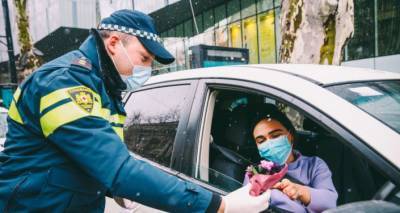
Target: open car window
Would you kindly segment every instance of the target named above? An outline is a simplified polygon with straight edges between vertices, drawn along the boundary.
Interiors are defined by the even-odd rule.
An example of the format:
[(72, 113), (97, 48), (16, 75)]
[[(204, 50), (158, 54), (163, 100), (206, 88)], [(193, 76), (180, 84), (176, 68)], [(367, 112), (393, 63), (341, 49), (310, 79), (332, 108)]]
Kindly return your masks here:
[[(198, 173), (196, 178), (201, 180), (228, 192), (240, 187), (244, 179), (245, 168), (252, 162), (259, 162), (260, 158), (248, 124), (252, 116), (247, 110), (248, 106), (261, 103), (268, 103), (276, 105), (289, 119), (295, 127), (297, 132), (294, 148), (306, 156), (316, 156), (324, 160), (332, 172), (332, 179), (339, 196), (337, 203), (338, 205), (365, 200), (371, 200), (375, 195), (388, 180), (380, 171), (380, 169), (373, 166), (363, 156), (351, 149), (348, 143), (326, 128), (304, 112), (300, 107), (257, 93), (225, 90), (217, 90), (217, 95), (206, 104), (213, 104), (212, 113), (205, 113), (203, 119), (212, 122), (210, 130), (202, 133), (202, 137), (207, 137), (212, 139), (206, 140), (209, 144), (208, 153), (201, 153), (200, 163), (197, 167)], [(228, 154), (220, 151), (220, 148), (230, 150)], [(391, 199), (395, 201), (397, 194), (393, 192)]]

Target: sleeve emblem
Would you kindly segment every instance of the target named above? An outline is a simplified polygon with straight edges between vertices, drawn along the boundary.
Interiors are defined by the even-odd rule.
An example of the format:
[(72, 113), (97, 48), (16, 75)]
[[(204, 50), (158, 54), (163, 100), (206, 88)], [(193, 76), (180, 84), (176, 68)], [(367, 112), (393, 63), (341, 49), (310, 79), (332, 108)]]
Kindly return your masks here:
[(89, 88), (85, 87), (79, 87), (72, 89), (68, 90), (68, 92), (74, 103), (75, 102), (81, 108), (89, 113), (91, 113), (93, 109), (93, 94), (91, 90)]

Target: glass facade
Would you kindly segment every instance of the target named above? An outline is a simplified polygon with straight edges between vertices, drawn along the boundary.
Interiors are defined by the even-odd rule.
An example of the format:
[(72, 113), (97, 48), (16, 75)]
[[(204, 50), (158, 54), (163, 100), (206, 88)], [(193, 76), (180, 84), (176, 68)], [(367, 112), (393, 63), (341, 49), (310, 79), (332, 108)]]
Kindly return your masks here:
[(257, 20), (256, 16), (251, 16), (253, 17), (249, 17), (244, 20), (243, 21), (243, 31), (242, 29), (243, 35), (243, 47), (249, 49), (249, 63), (252, 64), (257, 64), (258, 62), (259, 55), (258, 54), (258, 43), (257, 24)]
[[(249, 48), (249, 55), (250, 63), (275, 63), (279, 62), (280, 34), (280, 10), (281, 0), (230, 0), (225, 3), (204, 11), (196, 16), (199, 31), (205, 44), (229, 47)], [(354, 22), (355, 28), (353, 37), (346, 47), (345, 56), (345, 61), (355, 60), (389, 55), (400, 54), (400, 0), (387, 0), (383, 1), (371, 0), (354, 0)], [(162, 34), (165, 37), (185, 37), (190, 40), (197, 34), (192, 19), (185, 21), (167, 32)]]
[(400, 54), (400, 0), (386, 0), (384, 1), (377, 1), (376, 9), (377, 11), (377, 41), (378, 46), (377, 50), (378, 56), (383, 56), (387, 55)]
[[(228, 47), (246, 48), (249, 49), (249, 60), (251, 64), (264, 63), (277, 63), (276, 52), (276, 34), (278, 25), (275, 22), (275, 12), (280, 6), (272, 0), (233, 0), (226, 3), (207, 10), (200, 14), (196, 14), (196, 19), (199, 31), (204, 41), (204, 44)], [(161, 33), (162, 37), (185, 37), (189, 39), (189, 43), (196, 43), (191, 41), (198, 37), (193, 21), (190, 19), (165, 32)]]
[(373, 57), (375, 52), (374, 45), (374, 0), (358, 0), (354, 2), (355, 11), (354, 9), (354, 37), (350, 41), (348, 45), (348, 55), (346, 58), (349, 60), (359, 59)]
[(274, 16), (274, 12), (273, 10), (271, 11), (265, 12), (259, 15), (258, 18), (258, 34), (260, 43), (259, 48), (260, 59), (260, 63), (275, 63), (276, 61), (276, 55), (275, 50), (276, 52), (275, 37), (275, 29)]
[(241, 32), (242, 34), (241, 26), (241, 22), (237, 22), (229, 25), (229, 45), (230, 47), (234, 47), (238, 48), (242, 47), (242, 41)]
[(400, 54), (400, 0), (387, 0), (383, 1), (369, 0), (355, 0), (354, 3), (355, 8), (354, 23), (355, 27), (354, 36), (350, 41), (347, 48), (346, 60), (352, 60), (399, 54)]

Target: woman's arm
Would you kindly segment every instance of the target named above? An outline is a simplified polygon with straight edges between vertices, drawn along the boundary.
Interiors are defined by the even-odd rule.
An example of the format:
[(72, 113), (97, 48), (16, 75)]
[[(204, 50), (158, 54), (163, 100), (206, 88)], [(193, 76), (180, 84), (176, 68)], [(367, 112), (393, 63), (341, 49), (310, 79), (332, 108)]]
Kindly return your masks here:
[(272, 187), (281, 190), (285, 194), (292, 200), (298, 200), (302, 202), (310, 212), (320, 212), (325, 210), (336, 206), (336, 202), (338, 196), (332, 181), (331, 173), (328, 167), (325, 162), (321, 159), (316, 157), (313, 161), (313, 166), (309, 167), (312, 169), (312, 177), (309, 186), (306, 186), (294, 183), (287, 179), (284, 179)]
[(313, 177), (311, 181), (309, 189), (310, 195), (310, 202), (306, 208), (312, 212), (320, 212), (332, 208), (336, 207), (336, 203), (338, 196), (332, 180), (332, 174), (326, 163), (320, 158), (316, 157), (314, 162)]

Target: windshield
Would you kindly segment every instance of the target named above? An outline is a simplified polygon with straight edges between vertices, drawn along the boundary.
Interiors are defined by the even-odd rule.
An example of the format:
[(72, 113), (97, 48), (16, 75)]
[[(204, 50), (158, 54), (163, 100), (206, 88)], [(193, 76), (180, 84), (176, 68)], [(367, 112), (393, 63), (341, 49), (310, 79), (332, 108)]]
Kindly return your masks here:
[(340, 96), (368, 113), (387, 125), (399, 133), (400, 133), (400, 80), (393, 81), (386, 81), (370, 82), (354, 83), (339, 85), (331, 86), (327, 88), (329, 90)]

